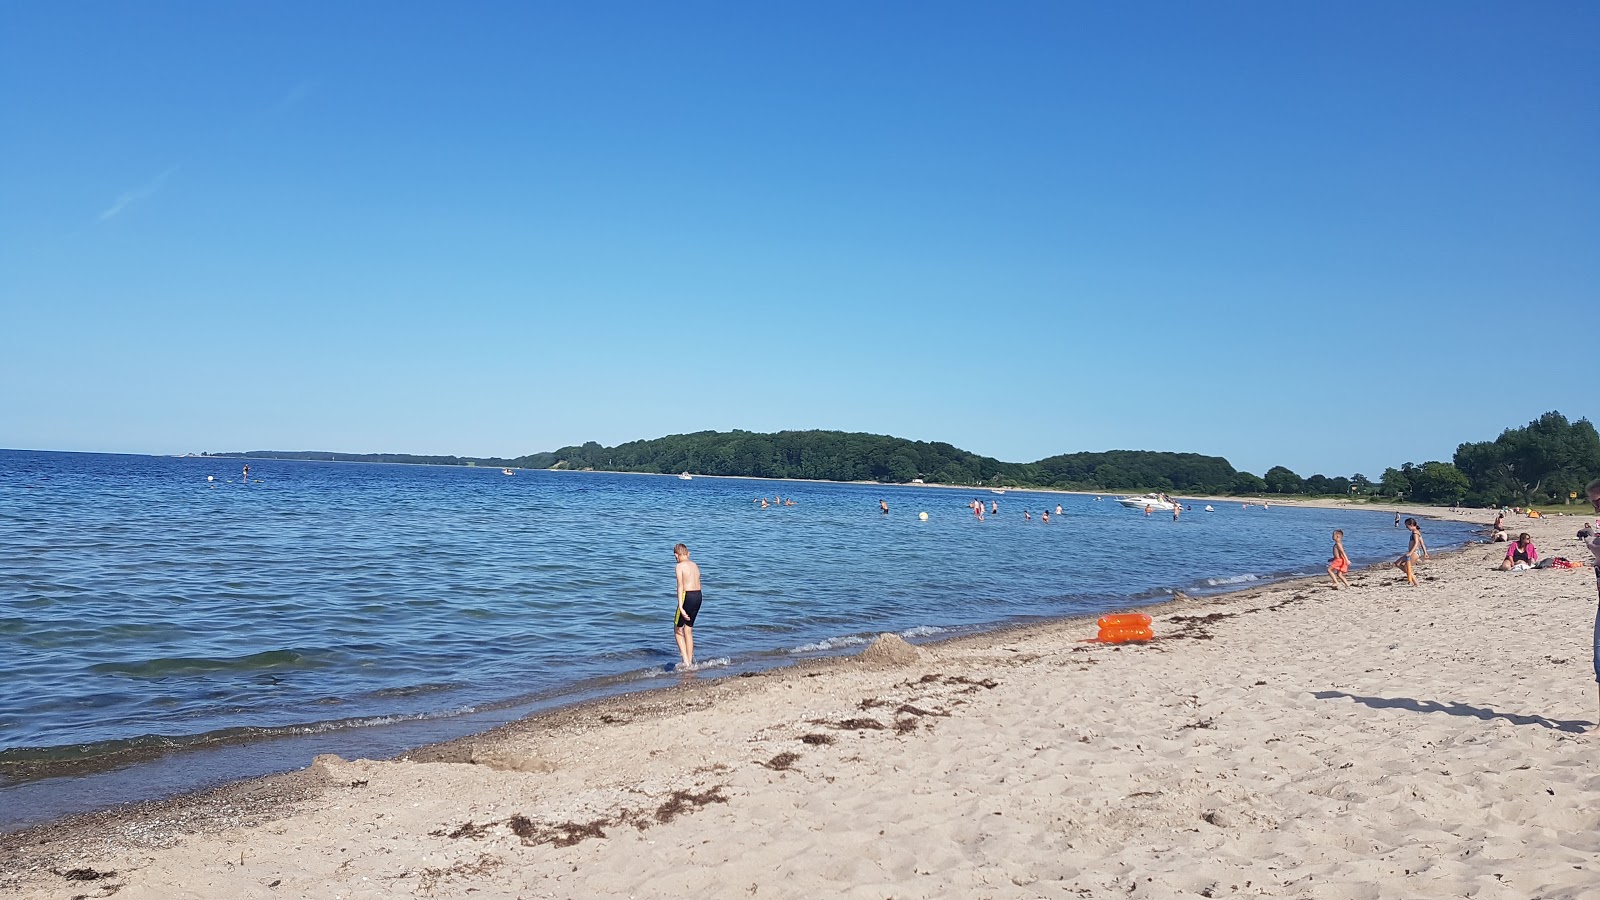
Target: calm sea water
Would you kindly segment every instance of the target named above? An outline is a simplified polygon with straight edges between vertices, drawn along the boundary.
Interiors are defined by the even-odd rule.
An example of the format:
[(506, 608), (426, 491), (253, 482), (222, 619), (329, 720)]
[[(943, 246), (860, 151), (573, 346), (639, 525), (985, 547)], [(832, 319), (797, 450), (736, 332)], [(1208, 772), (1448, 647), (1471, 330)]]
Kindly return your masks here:
[[(575, 697), (675, 682), (673, 543), (686, 542), (704, 571), (706, 601), (695, 637), (702, 678), (844, 651), (885, 630), (919, 639), (1026, 619), (1098, 612), (1160, 597), (1174, 588), (1201, 594), (1259, 579), (1322, 571), (1335, 527), (1358, 563), (1394, 557), (1406, 544), (1391, 515), (1373, 512), (1199, 505), (1177, 523), (1082, 496), (744, 480), (481, 469), (253, 460), (248, 484), (236, 460), (0, 451), (0, 827), (241, 776), (299, 767), (317, 752), (379, 753), (476, 730)], [(1471, 539), (1464, 526), (1435, 522), (1426, 528), (1433, 547)], [(964, 506), (975, 497), (1001, 503), (1000, 513), (979, 524)], [(791, 496), (799, 505), (760, 510), (754, 497)], [(1045, 525), (1037, 516), (1060, 503), (1064, 513)]]

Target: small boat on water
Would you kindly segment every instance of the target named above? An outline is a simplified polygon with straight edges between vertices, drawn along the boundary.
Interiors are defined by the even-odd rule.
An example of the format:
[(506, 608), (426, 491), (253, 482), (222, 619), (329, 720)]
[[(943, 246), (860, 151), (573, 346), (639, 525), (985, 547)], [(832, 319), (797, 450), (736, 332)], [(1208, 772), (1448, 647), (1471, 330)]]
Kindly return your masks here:
[(996, 494), (1000, 494), (1002, 495), (1006, 493), (1006, 489), (990, 489), (990, 492)]
[(692, 480), (693, 476), (689, 472), (685, 471), (678, 476), (679, 480)]
[(1208, 512), (1214, 512), (1214, 508), (1209, 504), (1204, 506), (1203, 511)]
[(502, 468), (501, 473), (506, 476), (514, 476), (515, 472), (510, 468)]
[(1136, 496), (1119, 498), (1116, 502), (1121, 505), (1128, 508), (1139, 509), (1149, 508), (1153, 510), (1170, 511), (1176, 506), (1164, 494), (1152, 493)]

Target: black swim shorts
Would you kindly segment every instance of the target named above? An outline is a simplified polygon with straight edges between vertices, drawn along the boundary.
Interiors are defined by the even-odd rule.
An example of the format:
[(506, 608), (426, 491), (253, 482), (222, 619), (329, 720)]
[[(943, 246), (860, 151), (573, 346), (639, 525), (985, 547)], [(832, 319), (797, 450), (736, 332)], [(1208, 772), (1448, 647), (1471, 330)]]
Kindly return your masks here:
[(693, 627), (702, 603), (702, 591), (696, 590), (685, 592), (682, 604), (682, 613), (675, 618), (675, 627)]

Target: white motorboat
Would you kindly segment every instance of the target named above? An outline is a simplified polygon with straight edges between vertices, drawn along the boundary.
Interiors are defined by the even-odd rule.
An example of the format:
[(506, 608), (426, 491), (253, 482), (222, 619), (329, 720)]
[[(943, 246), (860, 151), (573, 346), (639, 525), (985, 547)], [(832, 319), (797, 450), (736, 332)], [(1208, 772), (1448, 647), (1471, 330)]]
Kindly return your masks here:
[(689, 472), (685, 471), (677, 477), (681, 480), (692, 480), (693, 476)]
[(515, 472), (510, 468), (502, 468), (502, 474), (506, 476), (514, 476)]
[(1208, 504), (1204, 506), (1204, 512), (1213, 512), (1214, 508)]
[(1161, 511), (1171, 511), (1176, 505), (1161, 494), (1153, 493), (1149, 493), (1135, 497), (1127, 497), (1119, 498), (1116, 502), (1127, 508), (1140, 509), (1148, 508)]
[(1006, 493), (1006, 489), (990, 489), (991, 493), (1002, 495)]

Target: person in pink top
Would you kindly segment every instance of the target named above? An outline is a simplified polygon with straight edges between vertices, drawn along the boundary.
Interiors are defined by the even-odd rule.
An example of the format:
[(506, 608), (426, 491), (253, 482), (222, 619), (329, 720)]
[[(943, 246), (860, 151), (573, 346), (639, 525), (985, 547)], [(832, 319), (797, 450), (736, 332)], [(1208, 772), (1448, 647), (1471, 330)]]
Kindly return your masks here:
[(1505, 557), (1498, 568), (1502, 571), (1517, 570), (1526, 570), (1536, 567), (1539, 561), (1538, 553), (1528, 533), (1522, 533), (1516, 541), (1509, 544)]

